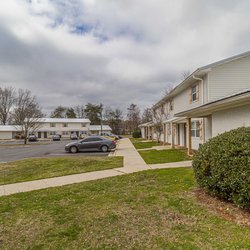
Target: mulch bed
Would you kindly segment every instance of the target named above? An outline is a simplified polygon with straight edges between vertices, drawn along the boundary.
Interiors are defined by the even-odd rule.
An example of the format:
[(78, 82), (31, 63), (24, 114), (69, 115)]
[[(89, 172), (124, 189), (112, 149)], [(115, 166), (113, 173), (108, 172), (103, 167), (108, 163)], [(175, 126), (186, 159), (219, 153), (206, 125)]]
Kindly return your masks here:
[(247, 211), (243, 209), (237, 207), (233, 204), (229, 202), (223, 201), (217, 198), (218, 197), (213, 197), (203, 191), (203, 190), (197, 188), (193, 190), (192, 190), (190, 194), (190, 195), (195, 197), (199, 204), (216, 214), (220, 216), (229, 221), (232, 221), (240, 225), (246, 226), (250, 226), (250, 212)]

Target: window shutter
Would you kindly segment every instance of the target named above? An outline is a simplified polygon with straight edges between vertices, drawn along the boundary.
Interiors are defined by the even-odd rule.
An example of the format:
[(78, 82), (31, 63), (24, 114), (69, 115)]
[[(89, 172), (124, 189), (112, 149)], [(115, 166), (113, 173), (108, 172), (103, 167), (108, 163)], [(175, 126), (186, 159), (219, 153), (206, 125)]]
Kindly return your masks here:
[(192, 88), (191, 86), (189, 93), (189, 103), (192, 103)]
[(200, 120), (199, 123), (200, 139), (202, 140), (203, 138), (203, 120)]
[(197, 99), (198, 102), (199, 98), (199, 83), (197, 83), (196, 88), (196, 92), (197, 94), (196, 93)]

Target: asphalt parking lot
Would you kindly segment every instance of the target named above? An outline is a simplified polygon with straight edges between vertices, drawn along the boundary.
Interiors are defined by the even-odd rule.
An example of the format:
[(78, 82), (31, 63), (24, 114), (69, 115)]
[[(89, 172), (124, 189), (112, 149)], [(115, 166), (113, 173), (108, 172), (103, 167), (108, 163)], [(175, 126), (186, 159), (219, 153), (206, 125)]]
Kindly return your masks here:
[[(54, 142), (34, 142), (30, 143), (27, 145), (23, 145), (19, 142), (20, 143), (4, 143), (6, 144), (1, 143), (0, 148), (0, 163), (3, 162), (7, 162), (24, 159), (24, 158), (41, 157), (47, 157), (66, 156), (70, 156), (74, 155), (64, 151), (64, 146), (68, 143), (73, 141), (56, 141)], [(76, 156), (107, 156), (108, 154), (109, 153), (97, 152), (81, 152), (76, 154), (75, 155)]]

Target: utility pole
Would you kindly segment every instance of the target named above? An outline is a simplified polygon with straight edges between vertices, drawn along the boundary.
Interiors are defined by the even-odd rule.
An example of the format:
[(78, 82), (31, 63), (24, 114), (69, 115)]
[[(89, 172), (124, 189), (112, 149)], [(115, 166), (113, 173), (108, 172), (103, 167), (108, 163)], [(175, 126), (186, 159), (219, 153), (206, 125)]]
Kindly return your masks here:
[(101, 136), (102, 134), (103, 128), (102, 115), (102, 109), (101, 111), (100, 117), (101, 119)]
[(102, 136), (103, 128), (103, 120), (102, 116), (103, 106), (101, 103), (100, 106), (101, 108), (100, 113), (101, 127), (101, 134)]

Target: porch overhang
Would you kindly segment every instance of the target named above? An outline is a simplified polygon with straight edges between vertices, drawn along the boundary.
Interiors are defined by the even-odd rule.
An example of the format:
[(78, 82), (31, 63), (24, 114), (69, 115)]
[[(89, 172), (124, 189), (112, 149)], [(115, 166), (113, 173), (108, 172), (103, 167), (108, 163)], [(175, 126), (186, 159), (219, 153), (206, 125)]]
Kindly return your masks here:
[(232, 96), (208, 103), (196, 108), (195, 108), (175, 114), (179, 117), (194, 118), (200, 118), (209, 116), (213, 113), (219, 111), (226, 110), (232, 108), (234, 108), (250, 104), (250, 90), (246, 90), (245, 92), (239, 93)]
[(145, 127), (153, 126), (155, 124), (152, 122), (146, 122), (148, 123), (140, 124), (139, 126), (140, 128)]
[(163, 121), (164, 124), (169, 123), (185, 123), (186, 121), (186, 117), (173, 117), (173, 118)]

